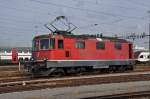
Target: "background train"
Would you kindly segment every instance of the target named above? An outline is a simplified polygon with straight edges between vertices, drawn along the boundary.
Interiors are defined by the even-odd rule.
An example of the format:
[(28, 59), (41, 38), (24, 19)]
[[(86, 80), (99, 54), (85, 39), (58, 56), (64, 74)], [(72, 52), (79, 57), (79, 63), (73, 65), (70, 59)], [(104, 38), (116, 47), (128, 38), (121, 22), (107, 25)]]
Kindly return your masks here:
[(150, 53), (147, 51), (137, 51), (135, 52), (134, 53), (134, 58), (136, 59), (136, 63), (138, 64), (142, 64), (145, 63), (143, 64), (149, 63), (150, 59)]
[(22, 63), (24, 63), (24, 61), (28, 61), (31, 57), (31, 52), (30, 48), (0, 48), (0, 65), (9, 64), (16, 64), (20, 61)]

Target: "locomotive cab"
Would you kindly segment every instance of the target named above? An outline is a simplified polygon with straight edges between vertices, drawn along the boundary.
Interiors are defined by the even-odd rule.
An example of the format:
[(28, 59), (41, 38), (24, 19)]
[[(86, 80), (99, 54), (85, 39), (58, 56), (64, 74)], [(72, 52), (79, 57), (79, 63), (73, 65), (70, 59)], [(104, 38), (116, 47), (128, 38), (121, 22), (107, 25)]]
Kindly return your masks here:
[(38, 38), (34, 38), (33, 41), (33, 45), (32, 50), (33, 50), (32, 54), (32, 58), (35, 60), (45, 60), (50, 58), (51, 51), (54, 51), (55, 49), (55, 38), (51, 38), (50, 36), (45, 37), (43, 36), (42, 38), (42, 36)]
[[(36, 74), (36, 73), (40, 74), (44, 72), (45, 75), (49, 75), (51, 71), (48, 70), (51, 70), (51, 68), (60, 67), (55, 65), (59, 62), (57, 61), (60, 60), (69, 59), (71, 55), (70, 54), (69, 48), (70, 48), (69, 43), (69, 41), (67, 45), (68, 49), (67, 47), (64, 51), (64, 39), (63, 35), (62, 35), (59, 33), (52, 33), (54, 34), (45, 35), (41, 35), (34, 38), (32, 42), (32, 59), (30, 61), (26, 62), (25, 67), (29, 71)], [(47, 73), (49, 74), (45, 74), (45, 71), (50, 71)], [(71, 42), (70, 43), (71, 45)]]

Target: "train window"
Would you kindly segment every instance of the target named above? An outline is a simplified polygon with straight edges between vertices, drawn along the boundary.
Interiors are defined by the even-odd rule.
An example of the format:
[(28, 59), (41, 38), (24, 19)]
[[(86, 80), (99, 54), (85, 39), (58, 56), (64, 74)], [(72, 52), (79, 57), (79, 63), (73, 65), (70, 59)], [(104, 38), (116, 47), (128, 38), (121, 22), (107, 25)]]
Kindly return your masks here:
[(16, 52), (21, 53), (22, 53), (22, 50), (19, 50)]
[(58, 49), (63, 49), (64, 47), (63, 40), (58, 40)]
[(33, 40), (32, 50), (35, 51), (39, 50), (39, 41), (35, 40)]
[(49, 49), (49, 39), (41, 39), (40, 42), (40, 49), (45, 50), (45, 49)]
[(52, 38), (50, 40), (50, 49), (55, 49), (55, 40), (56, 39)]
[(21, 56), (19, 59), (20, 62), (23, 62), (23, 58)]
[(150, 55), (148, 55), (147, 58), (150, 59)]
[(7, 54), (8, 53), (11, 53), (11, 49), (6, 49)]
[(29, 61), (29, 59), (27, 58), (25, 58), (25, 61)]
[(85, 42), (83, 41), (77, 41), (75, 47), (78, 48), (84, 49), (85, 47)]
[(115, 42), (115, 48), (119, 50), (123, 49), (122, 48), (122, 46), (120, 42)]
[(27, 53), (28, 53), (28, 50), (25, 50), (22, 52)]
[(105, 49), (105, 43), (103, 42), (96, 42), (96, 49)]
[(143, 55), (141, 55), (140, 58), (143, 58)]
[(0, 52), (5, 53), (5, 50), (0, 50)]
[(34, 39), (32, 42), (32, 50), (35, 51), (36, 45), (36, 41)]

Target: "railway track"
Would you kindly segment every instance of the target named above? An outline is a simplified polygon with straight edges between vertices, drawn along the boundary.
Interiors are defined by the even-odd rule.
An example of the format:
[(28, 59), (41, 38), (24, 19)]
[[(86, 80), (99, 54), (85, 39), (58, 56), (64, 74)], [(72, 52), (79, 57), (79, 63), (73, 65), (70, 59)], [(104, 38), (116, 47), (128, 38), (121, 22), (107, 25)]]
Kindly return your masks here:
[[(18, 65), (5, 65), (7, 66), (0, 65), (0, 71), (13, 71), (18, 70), (19, 66), (18, 68)], [(21, 67), (23, 67), (22, 64)]]
[(89, 85), (96, 84), (113, 83), (128, 82), (139, 81), (143, 81), (150, 80), (150, 72), (140, 72), (136, 73), (120, 73), (116, 74), (98, 75), (81, 76), (79, 77), (72, 77), (54, 78), (46, 78), (38, 79), (26, 80), (18, 81), (8, 82), (0, 83), (0, 93), (14, 92), (17, 91), (33, 90), (37, 89), (52, 88), (60, 87), (71, 86)]
[(150, 65), (146, 64), (148, 65), (142, 64), (137, 64), (135, 67), (135, 71), (150, 71)]
[[(27, 80), (31, 80), (31, 75), (29, 74), (24, 73), (24, 71), (18, 71), (18, 66), (12, 66), (14, 67), (10, 66), (2, 66), (4, 67), (0, 67), (0, 82), (5, 82), (18, 81)], [(125, 73), (140, 72), (150, 71), (150, 66), (146, 65), (148, 66), (141, 65), (139, 65), (135, 67), (134, 71), (128, 71)], [(109, 74), (107, 73), (94, 73), (96, 72), (93, 73), (89, 72), (91, 73), (86, 73), (86, 75), (98, 75), (101, 74), (99, 75), (104, 74)], [(75, 76), (79, 76), (77, 75), (72, 75)], [(69, 77), (71, 76), (67, 76), (65, 77)], [(48, 76), (47, 78), (49, 78)]]
[(83, 99), (149, 99), (150, 97), (150, 91), (145, 91), (143, 92), (134, 92), (130, 93), (118, 94), (113, 95), (101, 96), (92, 97), (84, 98), (80, 98)]
[[(0, 84), (4, 83), (15, 82), (20, 82), (18, 81), (22, 82), (26, 81), (31, 80), (31, 83), (33, 79), (34, 80), (43, 79), (41, 78), (31, 78), (31, 75), (27, 74), (23, 74), (25, 73), (22, 71), (18, 71), (18, 66), (12, 66), (14, 67), (7, 66), (3, 66), (5, 67), (0, 67)], [(137, 66), (136, 67), (134, 71), (127, 72), (125, 73), (140, 72), (150, 71), (150, 66), (139, 65)], [(96, 73), (97, 74), (92, 73), (85, 75), (91, 77), (91, 75), (95, 75), (93, 76), (100, 75), (105, 75), (105, 73), (100, 74)], [(62, 78), (78, 77), (78, 75), (74, 75), (72, 76), (65, 76)], [(45, 77), (47, 78), (44, 78), (44, 80), (47, 79), (53, 79), (54, 77), (53, 78), (49, 77)], [(32, 83), (30, 84), (28, 81), (27, 84), (29, 83), (30, 86)], [(21, 85), (22, 85), (22, 83), (18, 84)], [(113, 74), (109, 74), (107, 75), (111, 75)], [(115, 74), (117, 73), (112, 73)], [(84, 76), (83, 74), (82, 76)]]

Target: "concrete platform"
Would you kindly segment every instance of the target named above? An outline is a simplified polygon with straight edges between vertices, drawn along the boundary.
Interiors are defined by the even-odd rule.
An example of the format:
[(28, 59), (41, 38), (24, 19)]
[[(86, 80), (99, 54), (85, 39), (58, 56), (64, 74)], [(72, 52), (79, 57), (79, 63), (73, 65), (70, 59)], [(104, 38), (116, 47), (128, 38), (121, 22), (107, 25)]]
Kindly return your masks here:
[(10, 93), (0, 94), (0, 99), (76, 99), (89, 97), (100, 96), (109, 95), (125, 93), (132, 92), (149, 91), (150, 91), (150, 81), (136, 81), (138, 82), (134, 82), (118, 83), (105, 84), (95, 85), (82, 86), (74, 87), (70, 87), (58, 88), (48, 89), (50, 88), (40, 90), (28, 91), (20, 92), (16, 92)]

